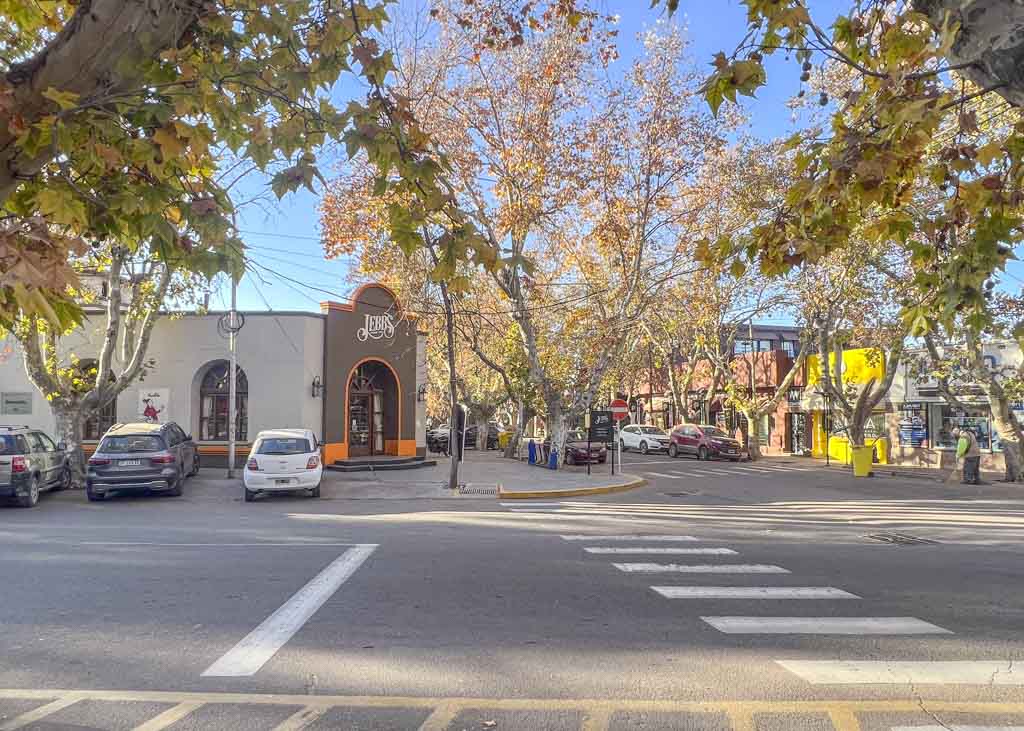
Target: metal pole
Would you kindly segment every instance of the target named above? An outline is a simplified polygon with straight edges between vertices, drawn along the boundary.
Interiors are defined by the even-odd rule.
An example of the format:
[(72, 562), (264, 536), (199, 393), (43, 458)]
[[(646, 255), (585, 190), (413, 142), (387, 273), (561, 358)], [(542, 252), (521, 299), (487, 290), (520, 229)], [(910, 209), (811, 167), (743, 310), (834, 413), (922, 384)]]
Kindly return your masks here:
[(618, 456), (617, 458), (620, 474), (622, 465), (621, 462), (622, 458), (621, 447), (622, 442), (620, 438), (619, 431), (619, 421), (616, 421), (615, 430), (615, 443), (614, 448), (616, 451)]
[(588, 439), (587, 442), (588, 447), (587, 452), (587, 473), (589, 477), (591, 474), (591, 438), (590, 434), (591, 422), (591, 415), (589, 407), (585, 415), (585, 424)]
[(237, 281), (232, 275), (231, 298), (231, 308), (229, 316), (229, 349), (230, 353), (229, 378), (229, 413), (228, 438), (229, 436), (227, 478), (232, 480), (235, 476), (236, 445), (237, 395), (237, 358), (236, 349), (237, 327)]

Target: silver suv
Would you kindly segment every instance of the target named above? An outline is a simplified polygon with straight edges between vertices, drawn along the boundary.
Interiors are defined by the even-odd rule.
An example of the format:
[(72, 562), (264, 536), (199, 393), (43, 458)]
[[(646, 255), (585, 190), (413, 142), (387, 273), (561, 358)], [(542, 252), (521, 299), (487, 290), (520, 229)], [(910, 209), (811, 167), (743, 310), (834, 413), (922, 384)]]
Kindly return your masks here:
[(94, 454), (89, 458), (86, 482), (86, 491), (89, 501), (100, 501), (113, 492), (139, 492), (160, 491), (175, 496), (181, 496), (185, 478), (198, 473), (200, 466), (199, 455), (191, 436), (186, 434), (175, 422), (160, 424), (142, 423), (116, 424), (105, 433)]
[(13, 498), (20, 507), (33, 507), (38, 503), (41, 490), (60, 490), (70, 487), (72, 476), (64, 443), (57, 444), (44, 432), (25, 426), (14, 426), (0, 425), (0, 498)]

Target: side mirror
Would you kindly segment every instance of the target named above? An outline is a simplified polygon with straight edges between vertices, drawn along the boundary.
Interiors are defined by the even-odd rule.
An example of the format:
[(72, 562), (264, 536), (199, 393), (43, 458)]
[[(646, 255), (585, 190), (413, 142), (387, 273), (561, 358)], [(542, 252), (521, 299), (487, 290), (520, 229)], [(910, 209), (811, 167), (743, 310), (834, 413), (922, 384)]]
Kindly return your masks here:
[(62, 441), (57, 444), (57, 449), (60, 451), (66, 451), (67, 449), (67, 443)]
[(185, 439), (187, 441), (193, 441), (193, 438), (191, 434), (186, 434)]

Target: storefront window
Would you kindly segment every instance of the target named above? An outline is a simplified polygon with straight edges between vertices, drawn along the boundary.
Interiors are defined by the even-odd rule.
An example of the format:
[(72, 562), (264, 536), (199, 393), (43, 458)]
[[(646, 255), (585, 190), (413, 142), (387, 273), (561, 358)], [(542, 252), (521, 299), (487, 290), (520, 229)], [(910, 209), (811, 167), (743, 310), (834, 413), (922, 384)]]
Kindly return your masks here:
[[(225, 441), (229, 439), (228, 427), (229, 421), (229, 365), (227, 361), (218, 361), (209, 367), (201, 383), (200, 396), (200, 441)], [(242, 441), (247, 440), (247, 378), (240, 366), (236, 371), (236, 438)]]
[(956, 440), (952, 432), (957, 428), (967, 428), (973, 431), (977, 439), (980, 448), (987, 450), (991, 448), (991, 422), (987, 407), (971, 407), (966, 410), (944, 405), (940, 409), (941, 418), (935, 442), (937, 448), (956, 449)]
[(919, 402), (908, 402), (903, 404), (899, 412), (900, 417), (899, 428), (899, 446), (914, 447), (927, 446), (928, 432), (928, 421), (926, 404)]

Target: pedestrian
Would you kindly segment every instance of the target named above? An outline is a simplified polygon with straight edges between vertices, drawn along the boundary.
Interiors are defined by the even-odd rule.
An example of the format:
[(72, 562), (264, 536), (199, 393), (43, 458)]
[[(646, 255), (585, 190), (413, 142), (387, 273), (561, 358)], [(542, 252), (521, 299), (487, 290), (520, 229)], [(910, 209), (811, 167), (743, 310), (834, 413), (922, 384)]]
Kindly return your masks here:
[(963, 473), (962, 484), (980, 484), (980, 463), (981, 451), (976, 437), (972, 429), (968, 428), (955, 430), (954, 434), (957, 438), (957, 458), (963, 460)]

